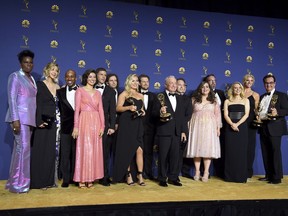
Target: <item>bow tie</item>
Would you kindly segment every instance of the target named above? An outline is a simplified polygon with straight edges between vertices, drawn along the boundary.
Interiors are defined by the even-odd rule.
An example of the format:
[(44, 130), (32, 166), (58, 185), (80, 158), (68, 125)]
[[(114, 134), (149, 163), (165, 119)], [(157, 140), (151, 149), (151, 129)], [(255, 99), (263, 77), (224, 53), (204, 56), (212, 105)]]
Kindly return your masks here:
[(96, 86), (96, 89), (100, 89), (98, 88), (104, 89), (104, 86)]
[(270, 96), (271, 94), (271, 92), (268, 92), (263, 95), (265, 96)]
[(77, 90), (77, 86), (71, 87), (73, 86), (68, 86), (68, 90), (70, 91), (75, 90)]
[(175, 93), (168, 93), (168, 96), (175, 96)]
[(141, 92), (144, 96), (145, 94), (148, 95), (148, 92)]

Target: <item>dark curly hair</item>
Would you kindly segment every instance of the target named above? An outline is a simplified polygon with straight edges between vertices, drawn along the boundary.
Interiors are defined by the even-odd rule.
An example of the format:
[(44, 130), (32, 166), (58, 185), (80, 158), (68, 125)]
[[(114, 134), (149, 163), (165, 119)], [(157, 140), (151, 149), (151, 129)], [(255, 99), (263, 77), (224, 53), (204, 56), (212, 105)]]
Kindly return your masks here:
[(33, 60), (34, 58), (34, 53), (32, 51), (28, 50), (24, 50), (19, 53), (17, 55), (19, 62), (21, 63), (24, 58), (27, 57), (27, 56), (32, 58)]
[(82, 76), (82, 80), (81, 83), (84, 87), (85, 86), (87, 85), (87, 81), (88, 77), (91, 73), (94, 73), (96, 76), (97, 74), (95, 69), (87, 69)]
[(207, 100), (211, 102), (212, 103), (214, 103), (216, 101), (215, 92), (214, 94), (213, 90), (207, 81), (202, 81), (198, 86), (196, 90), (193, 94), (192, 97), (195, 98), (195, 103), (201, 103), (202, 101), (202, 87), (207, 83), (209, 87), (210, 91), (207, 97)]

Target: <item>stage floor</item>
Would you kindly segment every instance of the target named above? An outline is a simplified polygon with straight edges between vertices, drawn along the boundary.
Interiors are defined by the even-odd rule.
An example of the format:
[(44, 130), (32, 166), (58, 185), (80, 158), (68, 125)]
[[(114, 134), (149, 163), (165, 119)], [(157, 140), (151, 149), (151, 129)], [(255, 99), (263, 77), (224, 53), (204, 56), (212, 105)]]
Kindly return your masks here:
[(28, 192), (30, 193), (18, 194), (11, 193), (4, 189), (6, 181), (1, 179), (0, 184), (0, 210), (23, 209), (33, 208), (78, 206), (116, 204), (148, 203), (198, 201), (253, 200), (283, 200), (288, 199), (288, 176), (285, 176), (281, 184), (273, 185), (266, 182), (261, 182), (257, 180), (260, 176), (254, 176), (251, 181), (244, 184), (240, 183), (229, 183), (212, 176), (207, 183), (193, 181), (192, 179), (181, 177), (182, 187), (170, 185), (166, 188), (160, 187), (157, 182), (146, 180), (146, 186), (129, 186), (125, 183), (114, 184), (109, 187), (105, 187), (95, 182), (94, 188), (80, 189), (72, 184), (67, 188), (52, 188), (45, 191), (33, 189)]

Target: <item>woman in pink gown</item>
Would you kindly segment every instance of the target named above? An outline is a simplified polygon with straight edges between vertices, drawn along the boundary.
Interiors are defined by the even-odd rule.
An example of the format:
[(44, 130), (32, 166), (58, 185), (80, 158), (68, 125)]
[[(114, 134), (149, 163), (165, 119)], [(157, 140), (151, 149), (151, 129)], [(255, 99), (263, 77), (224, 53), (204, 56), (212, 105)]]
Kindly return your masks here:
[(76, 148), (76, 157), (74, 177), (73, 179), (75, 182), (79, 182), (79, 188), (92, 187), (95, 180), (103, 178), (104, 174), (103, 158), (102, 139), (104, 128), (104, 114), (101, 96), (100, 92), (95, 89), (94, 87), (96, 83), (96, 70), (87, 69), (82, 77), (82, 83), (83, 87), (77, 88), (75, 96), (75, 102), (74, 127), (72, 135), (76, 140), (77, 137)]
[[(220, 134), (220, 129), (222, 125), (220, 107), (217, 102), (215, 95), (212, 90), (212, 89), (206, 81), (201, 82), (192, 98), (193, 111), (191, 119), (188, 124), (189, 124), (189, 134), (188, 141), (186, 147), (185, 153), (185, 157), (189, 158), (193, 158), (195, 167), (195, 173), (194, 180), (200, 180), (200, 179), (204, 182), (208, 181), (210, 165), (213, 158), (220, 158), (220, 142), (219, 138)], [(204, 173), (203, 177), (200, 177), (200, 165), (202, 158), (204, 163)]]

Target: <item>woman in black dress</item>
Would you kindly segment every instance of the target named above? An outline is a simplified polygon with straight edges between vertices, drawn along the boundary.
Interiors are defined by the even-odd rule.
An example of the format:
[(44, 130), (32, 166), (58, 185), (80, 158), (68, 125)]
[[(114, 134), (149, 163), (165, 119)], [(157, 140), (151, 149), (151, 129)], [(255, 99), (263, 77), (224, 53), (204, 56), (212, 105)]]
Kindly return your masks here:
[(249, 101), (244, 95), (244, 88), (240, 82), (234, 82), (228, 91), (228, 99), (225, 100), (224, 105), (224, 117), (227, 123), (225, 127), (225, 156), (224, 177), (225, 181), (232, 182), (245, 183), (247, 180), (247, 157), (248, 135), (247, 119), (249, 114), (250, 104), (249, 106)]
[(113, 182), (121, 182), (126, 179), (128, 185), (134, 185), (134, 181), (137, 177), (139, 185), (143, 186), (145, 185), (142, 174), (143, 170), (143, 137), (144, 131), (141, 116), (145, 116), (145, 112), (143, 108), (143, 100), (144, 98), (142, 94), (138, 92), (138, 88), (139, 84), (138, 78), (136, 74), (131, 74), (126, 78), (125, 85), (125, 89), (119, 96), (117, 104), (116, 110), (119, 114), (118, 133), (117, 131), (116, 148), (114, 165), (113, 174)]
[(37, 106), (36, 111), (36, 127), (33, 133), (31, 153), (31, 183), (30, 188), (35, 189), (46, 189), (50, 187), (57, 187), (60, 144), (60, 113), (58, 107), (58, 99), (56, 95), (56, 90), (60, 88), (58, 84), (58, 79), (60, 71), (58, 64), (51, 62), (45, 66), (43, 71), (44, 81), (37, 81), (37, 89), (36, 102)]
[(247, 120), (248, 130), (248, 141), (247, 152), (248, 150), (247, 157), (247, 163), (248, 181), (253, 175), (253, 166), (255, 155), (256, 142), (256, 138), (257, 128), (253, 125), (253, 121), (256, 119), (255, 112), (258, 106), (259, 102), (260, 95), (252, 89), (253, 84), (254, 86), (255, 79), (253, 75), (251, 74), (247, 74), (243, 77), (243, 81), (244, 93), (245, 97), (248, 98), (250, 105), (250, 110), (249, 115)]

